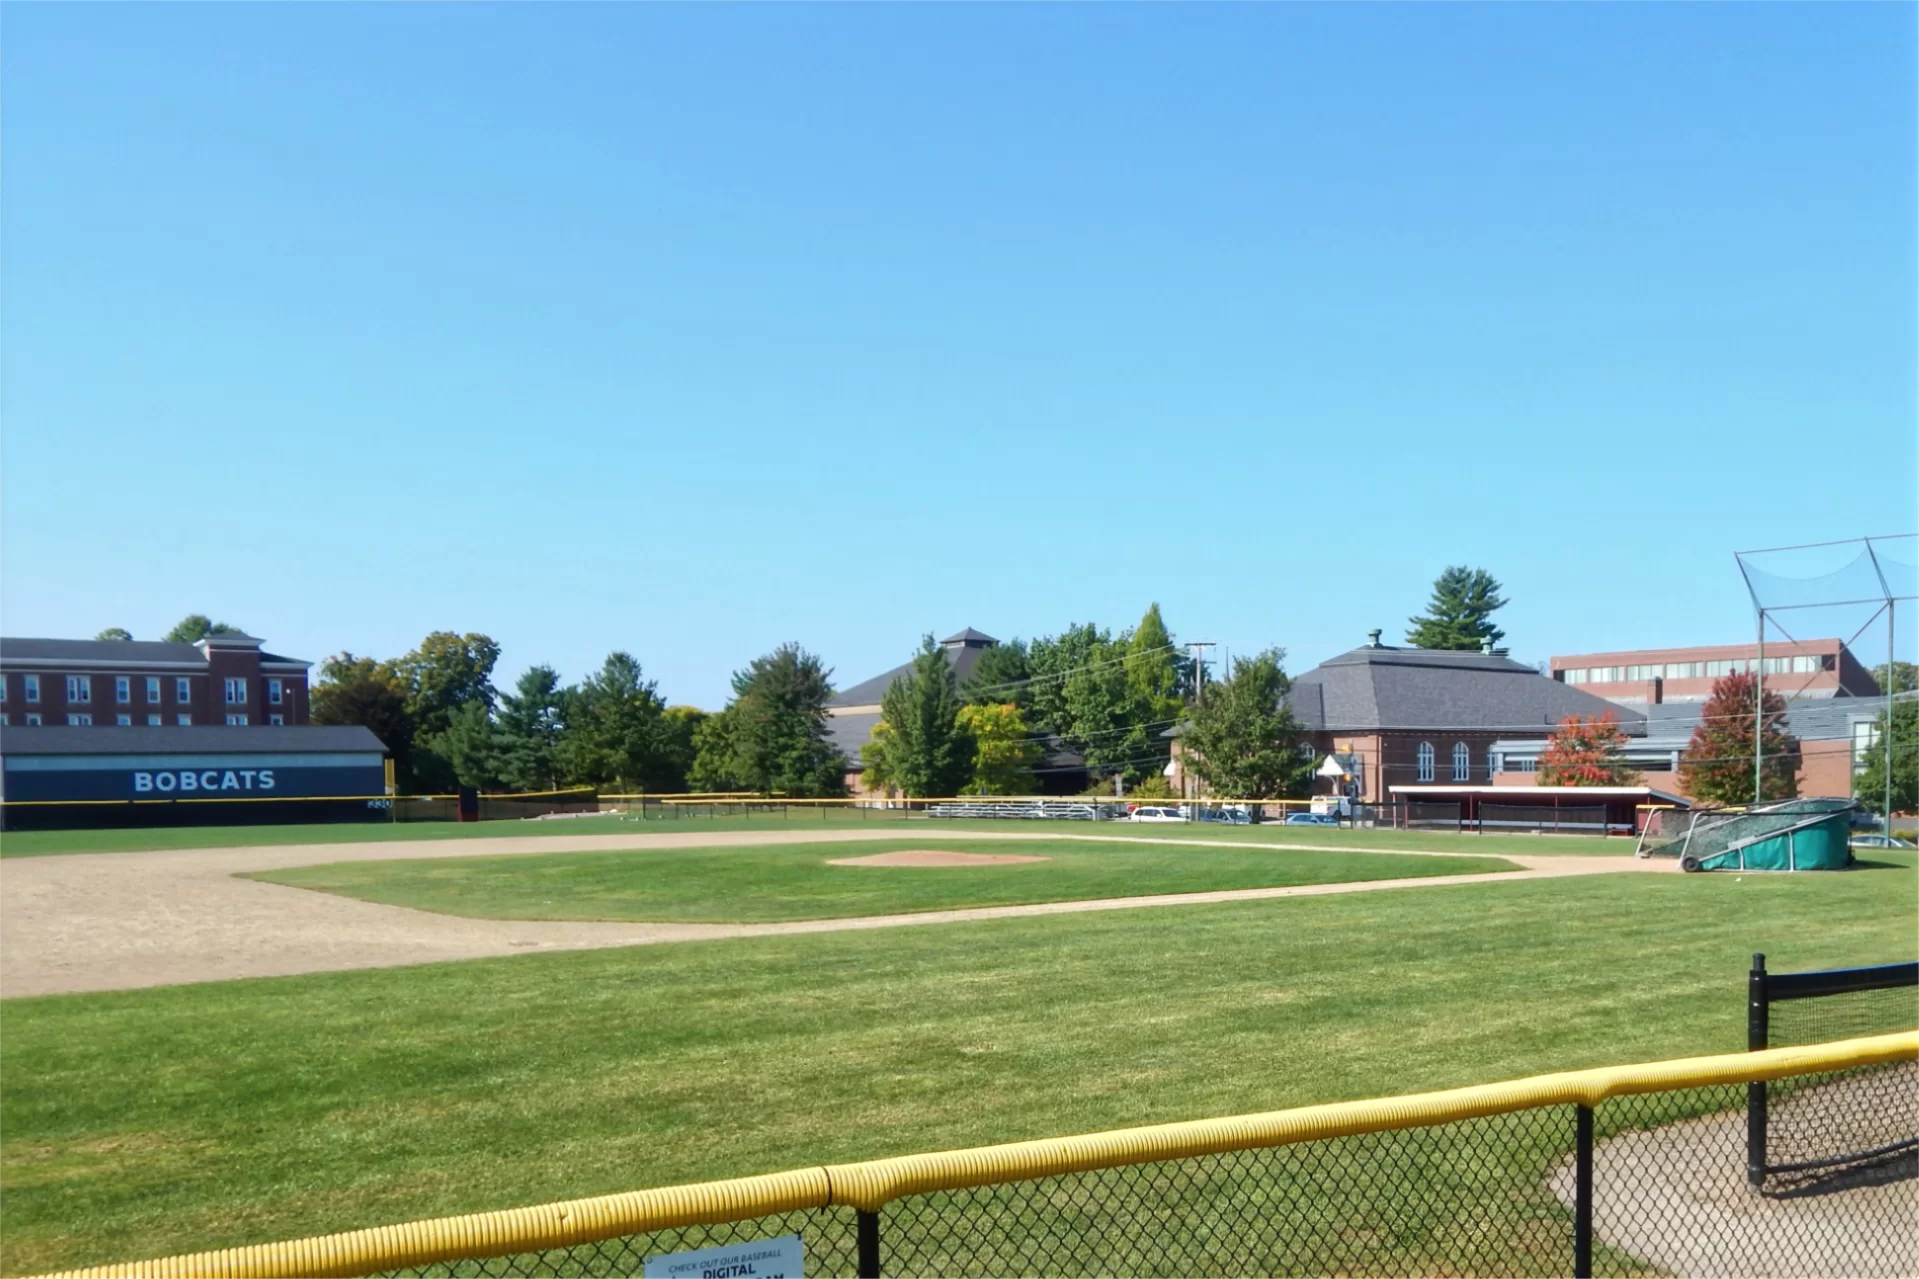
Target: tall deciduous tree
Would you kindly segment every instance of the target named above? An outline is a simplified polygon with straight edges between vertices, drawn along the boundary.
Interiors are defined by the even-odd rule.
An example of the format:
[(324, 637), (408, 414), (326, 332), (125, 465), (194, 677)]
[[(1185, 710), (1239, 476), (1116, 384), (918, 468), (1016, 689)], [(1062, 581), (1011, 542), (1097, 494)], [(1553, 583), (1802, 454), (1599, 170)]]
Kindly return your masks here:
[(1034, 739), (1017, 705), (1010, 703), (961, 705), (957, 718), (958, 728), (972, 743), (971, 778), (962, 789), (962, 793), (982, 795), (1029, 795), (1034, 787), (1034, 769), (1042, 757), (1042, 748)]
[(96, 641), (131, 641), (133, 637), (129, 630), (119, 627), (110, 627), (101, 631), (94, 637)]
[(1891, 810), (1895, 813), (1919, 812), (1919, 700), (1908, 698), (1891, 703), (1890, 714), (1882, 711), (1878, 718), (1876, 739), (1860, 755), (1854, 786), (1858, 799), (1873, 811), (1884, 813), (1886, 806), (1887, 750), (1892, 751), (1891, 788)]
[(661, 718), (662, 788), (672, 792), (687, 791), (697, 752), (696, 742), (701, 728), (709, 717), (705, 711), (689, 706), (667, 706)]
[(1027, 683), (1032, 673), (1025, 642), (1016, 638), (982, 650), (961, 689), (961, 697), (970, 704), (996, 704), (1013, 703), (1024, 711), (1030, 701), (1032, 691)]
[(410, 712), (422, 739), (446, 731), (455, 709), (470, 702), (477, 702), (490, 713), (497, 697), (490, 678), (500, 652), (499, 645), (485, 634), (473, 633), (461, 635), (445, 631), (429, 633), (415, 650), (400, 659), (394, 666), (408, 689)]
[(685, 784), (689, 791), (710, 793), (736, 791), (745, 789), (738, 775), (733, 731), (736, 720), (731, 706), (708, 716), (693, 729), (693, 760)]
[(391, 663), (344, 652), (324, 659), (319, 668), (320, 681), (310, 691), (309, 719), (315, 725), (363, 725), (379, 738), (394, 761), (397, 781), (402, 791), (416, 791), (419, 783), (413, 772), (415, 727), (407, 707), (406, 689)]
[(882, 744), (876, 756), (883, 776), (903, 794), (913, 797), (949, 796), (958, 793), (972, 777), (973, 745), (958, 720), (959, 698), (952, 668), (940, 646), (927, 634), (907, 673), (895, 681), (882, 698), (882, 719), (888, 731), (873, 740)]
[[(1776, 691), (1766, 690), (1762, 705), (1758, 700), (1760, 682), (1755, 674), (1735, 673), (1717, 679), (1680, 763), (1680, 782), (1694, 802), (1737, 804), (1793, 798), (1797, 792), (1796, 774), (1800, 759), (1799, 743), (1786, 728), (1786, 704)], [(1764, 757), (1758, 795), (1755, 791), (1754, 731), (1756, 706), (1759, 710), (1760, 734)]]
[(558, 674), (551, 666), (537, 665), (522, 673), (512, 693), (502, 695), (494, 732), (497, 771), (501, 781), (520, 791), (556, 790), (561, 783), (555, 756), (565, 731), (564, 705), (571, 694), (561, 687)]
[(750, 789), (802, 797), (844, 795), (845, 758), (828, 737), (826, 704), (832, 695), (830, 672), (817, 656), (790, 642), (757, 659), (733, 677), (735, 698), (730, 708), (735, 773)]
[(1887, 695), (1919, 689), (1919, 666), (1909, 662), (1895, 660), (1874, 666), (1871, 673), (1881, 692)]
[(1479, 649), (1485, 642), (1497, 643), (1506, 634), (1492, 623), (1489, 616), (1508, 602), (1500, 596), (1501, 584), (1484, 569), (1450, 566), (1436, 579), (1426, 615), (1412, 618), (1407, 641), (1418, 648), (1466, 651)]
[(1311, 783), (1314, 760), (1302, 747), (1305, 739), (1285, 700), (1291, 684), (1283, 669), (1283, 650), (1271, 648), (1249, 658), (1233, 660), (1230, 678), (1209, 686), (1204, 702), (1194, 706), (1180, 737), (1184, 766), (1215, 794), (1227, 798), (1261, 799), (1305, 795)]
[(242, 629), (223, 622), (213, 622), (207, 616), (195, 613), (187, 615), (162, 637), (165, 643), (194, 643), (211, 635), (242, 634)]
[(567, 700), (564, 712), (567, 728), (556, 748), (556, 759), (567, 776), (575, 782), (600, 786), (611, 784), (620, 790), (659, 789), (664, 772), (660, 725), (664, 704), (652, 682), (645, 679), (640, 663), (628, 653), (617, 651), (609, 655), (601, 669), (582, 683)]
[(1597, 716), (1587, 717), (1572, 715), (1565, 717), (1549, 740), (1538, 762), (1538, 779), (1541, 784), (1552, 786), (1605, 786), (1634, 784), (1640, 775), (1626, 764), (1622, 753), (1628, 739), (1614, 712), (1608, 710)]

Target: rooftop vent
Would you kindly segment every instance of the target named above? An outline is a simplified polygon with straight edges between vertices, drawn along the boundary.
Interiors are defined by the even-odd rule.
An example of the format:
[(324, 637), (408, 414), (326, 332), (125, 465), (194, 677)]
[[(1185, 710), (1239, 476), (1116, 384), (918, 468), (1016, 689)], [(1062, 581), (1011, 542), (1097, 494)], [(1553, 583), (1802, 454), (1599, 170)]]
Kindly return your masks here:
[(1382, 648), (1381, 639), (1383, 632), (1380, 628), (1367, 631), (1367, 642), (1366, 647), (1371, 648)]

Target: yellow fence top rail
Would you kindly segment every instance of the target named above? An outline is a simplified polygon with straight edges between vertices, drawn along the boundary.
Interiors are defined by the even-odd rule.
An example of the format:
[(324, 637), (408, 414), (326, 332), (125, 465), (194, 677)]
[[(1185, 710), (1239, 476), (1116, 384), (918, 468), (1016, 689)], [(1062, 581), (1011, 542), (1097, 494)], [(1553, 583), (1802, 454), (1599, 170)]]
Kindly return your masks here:
[(567, 1247), (677, 1227), (721, 1223), (837, 1204), (871, 1212), (902, 1196), (1398, 1129), (1429, 1126), (1553, 1105), (1595, 1106), (1609, 1098), (1706, 1086), (1741, 1084), (1919, 1058), (1919, 1030), (1826, 1044), (1573, 1071), (1443, 1091), (892, 1158), (597, 1197), (65, 1272), (56, 1279), (158, 1279), (199, 1275), (233, 1279), (362, 1275), (401, 1268)]

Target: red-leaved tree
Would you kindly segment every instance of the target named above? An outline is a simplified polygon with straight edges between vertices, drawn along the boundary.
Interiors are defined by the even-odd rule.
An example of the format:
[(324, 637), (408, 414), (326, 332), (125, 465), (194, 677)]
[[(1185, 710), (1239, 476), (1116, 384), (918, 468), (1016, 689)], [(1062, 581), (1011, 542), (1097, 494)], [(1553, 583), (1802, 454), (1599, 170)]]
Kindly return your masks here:
[(1754, 793), (1755, 704), (1760, 686), (1757, 674), (1737, 673), (1718, 678), (1680, 763), (1680, 784), (1695, 802), (1738, 804), (1795, 798), (1800, 745), (1785, 727), (1786, 703), (1776, 692), (1766, 691), (1760, 716), (1760, 734), (1764, 757), (1758, 797)]
[(1607, 711), (1594, 717), (1569, 716), (1562, 720), (1540, 757), (1537, 771), (1541, 784), (1560, 786), (1594, 786), (1629, 785), (1637, 781), (1639, 775), (1625, 764), (1622, 753), (1628, 739), (1613, 712)]

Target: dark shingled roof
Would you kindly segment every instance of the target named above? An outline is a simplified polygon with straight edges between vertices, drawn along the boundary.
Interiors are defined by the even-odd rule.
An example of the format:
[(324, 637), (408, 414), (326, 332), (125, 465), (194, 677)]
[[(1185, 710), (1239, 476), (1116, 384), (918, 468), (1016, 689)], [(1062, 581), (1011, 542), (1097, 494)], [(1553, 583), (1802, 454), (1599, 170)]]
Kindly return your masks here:
[[(964, 682), (969, 676), (983, 651), (999, 642), (993, 638), (969, 627), (940, 643), (957, 680)], [(828, 701), (828, 707), (878, 705), (893, 682), (909, 672), (911, 665), (910, 661), (840, 692)], [(850, 755), (857, 758), (857, 748)]]
[[(206, 656), (198, 646), (157, 641), (86, 640), (51, 638), (11, 637), (0, 639), (0, 665), (15, 668), (39, 663), (79, 662), (136, 666), (158, 664), (191, 664), (205, 668)], [(228, 635), (208, 637), (216, 648), (223, 640), (244, 641), (244, 647), (256, 647), (263, 642), (251, 636)], [(311, 666), (309, 662), (261, 651), (261, 662)]]
[(1307, 730), (1346, 731), (1451, 729), (1519, 733), (1535, 725), (1543, 735), (1568, 715), (1596, 716), (1611, 710), (1629, 735), (1645, 733), (1644, 715), (1551, 679), (1524, 664), (1494, 654), (1382, 647), (1360, 647), (1329, 660), (1295, 679), (1289, 700), (1295, 716)]
[(371, 730), (362, 726), (267, 725), (258, 726), (193, 725), (63, 726), (9, 726), (0, 735), (0, 756), (282, 753), (385, 753), (384, 745)]

